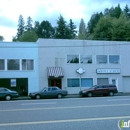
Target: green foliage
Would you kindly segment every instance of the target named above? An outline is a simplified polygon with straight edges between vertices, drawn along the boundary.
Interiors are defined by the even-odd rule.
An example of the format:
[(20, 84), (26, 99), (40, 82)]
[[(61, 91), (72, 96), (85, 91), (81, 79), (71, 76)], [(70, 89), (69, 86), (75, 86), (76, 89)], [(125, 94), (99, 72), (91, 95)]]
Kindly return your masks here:
[(40, 25), (39, 22), (34, 22), (36, 23), (35, 26), (35, 30), (39, 38), (53, 38), (55, 33), (55, 31), (50, 22), (48, 21), (42, 21)]
[(34, 30), (29, 31), (26, 32), (22, 35), (20, 37), (18, 40), (18, 41), (25, 42), (36, 42), (38, 38), (38, 37)]
[(4, 37), (0, 35), (0, 41), (3, 41), (4, 39)]
[(17, 36), (17, 39), (23, 34), (25, 30), (23, 29), (25, 29), (24, 25), (25, 23), (22, 15), (20, 15), (19, 18), (18, 23), (18, 27), (17, 32), (18, 30), (17, 34), (16, 38)]
[(81, 19), (79, 27), (79, 31), (78, 38), (79, 39), (85, 40), (87, 37), (86, 25), (83, 19)]
[(29, 31), (33, 29), (32, 24), (33, 26), (33, 21), (31, 17), (29, 16), (27, 19), (27, 25), (25, 27), (26, 31)]
[(68, 27), (69, 27), (70, 33), (70, 39), (74, 39), (76, 36), (77, 30), (76, 32), (76, 27), (73, 22), (72, 19), (70, 19)]

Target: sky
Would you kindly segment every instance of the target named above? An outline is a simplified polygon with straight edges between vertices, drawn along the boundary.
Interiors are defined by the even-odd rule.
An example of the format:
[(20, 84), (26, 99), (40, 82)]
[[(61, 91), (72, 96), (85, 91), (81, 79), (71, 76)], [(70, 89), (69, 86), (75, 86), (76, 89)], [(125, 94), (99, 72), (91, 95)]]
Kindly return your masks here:
[(17, 33), (18, 23), (19, 16), (22, 15), (26, 25), (27, 19), (27, 17), (31, 17), (33, 21), (33, 23), (36, 21), (42, 22), (43, 20), (47, 20), (53, 25), (51, 26), (55, 26), (57, 25), (56, 22), (58, 19), (61, 14), (68, 23), (70, 18), (71, 19), (72, 19), (74, 23), (77, 27), (78, 29), (81, 18), (82, 20), (83, 18), (87, 26), (87, 24), (93, 14), (99, 12), (97, 13), (104, 12), (105, 7), (106, 8), (111, 8), (112, 6), (115, 7), (119, 4), (123, 10), (126, 5), (127, 4), (130, 8), (130, 0), (0, 0), (0, 35), (4, 37), (4, 41), (12, 41), (13, 36), (16, 36)]

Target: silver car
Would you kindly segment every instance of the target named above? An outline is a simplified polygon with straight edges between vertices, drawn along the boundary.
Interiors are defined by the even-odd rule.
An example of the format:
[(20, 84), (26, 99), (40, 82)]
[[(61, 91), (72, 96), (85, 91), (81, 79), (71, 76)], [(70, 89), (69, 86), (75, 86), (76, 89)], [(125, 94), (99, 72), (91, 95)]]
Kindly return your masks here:
[(35, 92), (33, 92), (29, 93), (29, 96), (34, 99), (48, 98), (53, 98), (58, 97), (56, 98), (61, 98), (67, 95), (69, 93), (65, 90), (61, 90), (60, 88), (56, 87), (45, 87), (47, 88), (43, 88), (41, 91)]

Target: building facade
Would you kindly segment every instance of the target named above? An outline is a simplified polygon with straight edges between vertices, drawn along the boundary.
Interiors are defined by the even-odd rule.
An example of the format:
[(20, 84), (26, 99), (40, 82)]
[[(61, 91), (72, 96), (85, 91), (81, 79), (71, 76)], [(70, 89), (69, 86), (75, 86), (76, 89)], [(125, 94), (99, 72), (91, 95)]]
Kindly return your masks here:
[(103, 41), (80, 40), (46, 39), (38, 39), (37, 43), (33, 42), (0, 42), (0, 87), (6, 87), (18, 91), (22, 95), (27, 95), (31, 92), (40, 90), (45, 87), (50, 86), (57, 86), (62, 89), (67, 90), (69, 94), (77, 94), (81, 90), (91, 87), (96, 84), (116, 84), (119, 92), (130, 92), (130, 68), (129, 70), (130, 62), (129, 58), (130, 52), (130, 42), (125, 42)]
[[(128, 42), (124, 42), (102, 41), (98, 41), (80, 40), (76, 40), (44, 39), (40, 39), (37, 41), (39, 50), (38, 52), (39, 62), (39, 83), (40, 89), (44, 87), (45, 86), (57, 86), (63, 89), (64, 89), (68, 90), (69, 94), (75, 94), (79, 92), (80, 90), (85, 89), (89, 87), (91, 87), (96, 84), (116, 84), (119, 92), (130, 92), (130, 68), (129, 70), (130, 62), (129, 58), (130, 52), (130, 43)], [(78, 73), (79, 70), (84, 72), (81, 74)]]
[(27, 94), (31, 91), (35, 91), (39, 90), (39, 80), (38, 61), (38, 52), (37, 43), (21, 42), (0, 42), (0, 87), (5, 87), (14, 90), (18, 91), (21, 96), (24, 95), (29, 95)]

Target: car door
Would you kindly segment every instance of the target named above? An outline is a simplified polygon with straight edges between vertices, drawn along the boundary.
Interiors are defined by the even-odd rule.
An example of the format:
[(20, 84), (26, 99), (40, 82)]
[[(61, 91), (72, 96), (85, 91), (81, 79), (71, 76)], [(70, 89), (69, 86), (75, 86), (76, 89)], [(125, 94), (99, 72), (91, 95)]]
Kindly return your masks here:
[(43, 89), (41, 93), (42, 98), (46, 98), (51, 96), (51, 88), (50, 88), (46, 87), (48, 88)]
[(103, 92), (103, 86), (101, 85), (97, 85), (99, 86), (96, 86), (93, 92), (94, 95), (101, 95)]
[(6, 89), (2, 88), (0, 88), (0, 98), (4, 98), (6, 94)]

